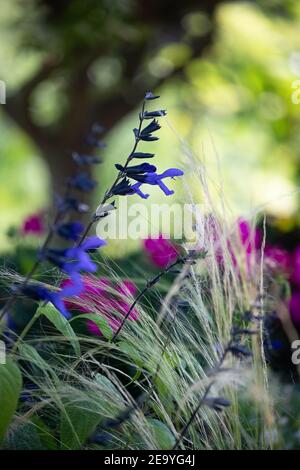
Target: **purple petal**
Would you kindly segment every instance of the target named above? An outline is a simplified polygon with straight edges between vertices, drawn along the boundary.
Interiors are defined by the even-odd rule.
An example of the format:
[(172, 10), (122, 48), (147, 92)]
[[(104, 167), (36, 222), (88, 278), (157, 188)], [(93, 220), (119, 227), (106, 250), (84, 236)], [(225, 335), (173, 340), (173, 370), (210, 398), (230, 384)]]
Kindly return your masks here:
[(96, 249), (103, 246), (107, 244), (108, 243), (104, 240), (96, 236), (92, 236), (88, 238), (80, 245), (81, 250), (82, 249), (85, 250)]
[(149, 194), (146, 194), (144, 193), (139, 189), (142, 184), (143, 183), (137, 183), (133, 185), (132, 184), (132, 189), (134, 190), (136, 194), (138, 194), (141, 198), (146, 199), (149, 197)]
[(174, 191), (173, 190), (169, 190), (169, 188), (164, 184), (162, 180), (158, 180), (157, 183), (157, 184), (167, 196), (174, 194)]
[(166, 178), (166, 177), (170, 177), (172, 178), (177, 176), (181, 176), (185, 173), (181, 170), (176, 168), (171, 168), (167, 170), (166, 171), (159, 175), (159, 179)]
[(71, 315), (66, 308), (60, 294), (62, 293), (49, 293), (48, 297), (50, 302), (54, 305), (59, 312), (67, 319), (71, 318)]

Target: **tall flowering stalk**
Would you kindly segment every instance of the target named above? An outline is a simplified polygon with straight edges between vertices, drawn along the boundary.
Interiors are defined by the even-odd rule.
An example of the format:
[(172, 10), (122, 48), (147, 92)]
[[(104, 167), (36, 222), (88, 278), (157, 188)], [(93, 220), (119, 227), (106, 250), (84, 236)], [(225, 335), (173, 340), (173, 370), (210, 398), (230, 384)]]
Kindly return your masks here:
[[(62, 300), (64, 296), (75, 295), (81, 291), (82, 287), (80, 275), (80, 271), (93, 272), (97, 269), (90, 259), (88, 254), (89, 250), (102, 246), (105, 242), (95, 237), (89, 240), (76, 251), (71, 248), (60, 249), (50, 248), (49, 247), (55, 235), (69, 242), (78, 240), (85, 227), (79, 222), (66, 222), (65, 220), (71, 212), (83, 213), (88, 211), (88, 206), (80, 201), (80, 199), (74, 195), (74, 191), (87, 193), (94, 189), (96, 182), (90, 179), (87, 173), (82, 171), (82, 166), (93, 165), (101, 162), (99, 158), (91, 155), (79, 155), (73, 152), (72, 157), (76, 164), (78, 169), (75, 175), (69, 178), (66, 183), (65, 192), (62, 197), (57, 197), (56, 206), (56, 214), (43, 244), (37, 255), (36, 261), (23, 281), (18, 285), (13, 286), (11, 296), (5, 305), (0, 315), (0, 320), (12, 309), (19, 295), (24, 295), (34, 300), (39, 301), (51, 302), (65, 317), (70, 316)], [(41, 284), (30, 282), (33, 276), (43, 261), (49, 261), (56, 266), (63, 272), (70, 275), (74, 281), (72, 287), (69, 286), (59, 292), (47, 288)], [(100, 129), (94, 127), (90, 136), (91, 142), (91, 146), (95, 146), (96, 136)]]
[[(86, 228), (79, 222), (64, 222), (63, 220), (70, 211), (83, 212), (87, 211), (88, 207), (72, 194), (72, 190), (87, 193), (95, 188), (96, 182), (91, 179), (88, 172), (82, 171), (82, 167), (90, 166), (102, 162), (96, 156), (75, 153), (71, 154), (78, 167), (78, 172), (68, 180), (65, 196), (57, 200), (57, 214), (33, 267), (21, 284), (13, 288), (14, 292), (2, 311), (0, 319), (9, 312), (19, 295), (24, 295), (37, 301), (51, 302), (67, 319), (70, 315), (63, 300), (67, 297), (78, 296), (85, 287), (81, 277), (81, 273), (94, 273), (97, 269), (95, 264), (89, 256), (89, 252), (105, 245), (105, 241), (95, 236), (87, 237), (95, 222), (108, 215), (111, 210), (115, 208), (114, 203), (106, 204), (112, 197), (136, 194), (145, 199), (150, 196), (141, 190), (142, 185), (156, 185), (168, 196), (175, 193), (164, 184), (164, 179), (183, 175), (183, 171), (176, 168), (171, 168), (158, 175), (156, 166), (146, 162), (136, 165), (129, 165), (133, 159), (148, 159), (153, 158), (155, 154), (137, 151), (138, 144), (142, 141), (149, 142), (160, 140), (154, 133), (159, 130), (160, 126), (157, 119), (166, 115), (166, 110), (149, 111), (145, 109), (146, 102), (154, 100), (160, 97), (147, 92), (144, 98), (142, 109), (139, 115), (139, 126), (133, 130), (135, 138), (133, 148), (126, 160), (125, 165), (115, 164), (118, 174), (111, 187), (106, 192), (100, 204), (96, 210)], [(58, 268), (65, 275), (69, 276), (71, 281), (58, 291), (50, 289), (38, 283), (31, 282), (32, 277), (42, 261), (48, 261)], [(62, 249), (49, 247), (54, 235), (58, 235), (69, 242), (73, 242), (73, 246)], [(97, 138), (102, 129), (97, 125), (88, 139), (88, 144), (94, 147), (101, 148), (104, 144)], [(145, 120), (151, 122), (143, 127)], [(123, 325), (123, 321), (117, 333), (118, 334)], [(130, 312), (125, 317), (124, 322), (128, 317)]]
[[(134, 145), (124, 165), (116, 164), (115, 167), (119, 172), (111, 187), (105, 192), (104, 196), (80, 240), (79, 245), (84, 241), (95, 222), (104, 217), (114, 208), (114, 202), (110, 205), (104, 206), (113, 196), (123, 196), (135, 194), (139, 195), (142, 199), (147, 199), (150, 195), (142, 192), (141, 186), (145, 184), (158, 186), (167, 196), (171, 195), (175, 192), (171, 190), (164, 184), (164, 178), (173, 178), (183, 175), (183, 171), (176, 168), (171, 168), (158, 175), (156, 166), (147, 162), (136, 165), (129, 165), (132, 160), (150, 159), (156, 156), (152, 153), (136, 151), (140, 142), (152, 142), (160, 140), (154, 133), (158, 131), (161, 127), (157, 119), (166, 115), (166, 110), (147, 111), (145, 108), (147, 102), (160, 98), (148, 91), (145, 95), (141, 111), (139, 114), (139, 127), (133, 129), (134, 137)], [(144, 122), (149, 120), (152, 121), (143, 128)]]

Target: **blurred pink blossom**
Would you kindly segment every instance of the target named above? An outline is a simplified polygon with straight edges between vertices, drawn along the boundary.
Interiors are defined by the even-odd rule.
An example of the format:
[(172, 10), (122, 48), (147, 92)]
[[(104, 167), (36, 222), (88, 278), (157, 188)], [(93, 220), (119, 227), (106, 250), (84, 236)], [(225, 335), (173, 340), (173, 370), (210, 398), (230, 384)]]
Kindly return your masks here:
[[(135, 295), (137, 291), (136, 285), (127, 279), (116, 285), (111, 280), (104, 278), (97, 279), (95, 276), (85, 275), (83, 277), (84, 289), (76, 300), (67, 299), (64, 301), (67, 309), (80, 311), (85, 313), (89, 313), (102, 315), (107, 319), (109, 324), (113, 331), (117, 331), (122, 322), (122, 318), (118, 314), (125, 316), (132, 302), (131, 297)], [(90, 332), (98, 335), (102, 334), (99, 328), (94, 322), (89, 320), (88, 325)], [(127, 319), (135, 322), (138, 318), (138, 311), (134, 308)], [(62, 281), (62, 287), (73, 282), (69, 279)]]
[(32, 234), (36, 236), (42, 236), (45, 231), (44, 221), (43, 214), (41, 213), (38, 213), (30, 215), (23, 221), (21, 228), (21, 232), (23, 235), (27, 235)]
[(164, 268), (177, 259), (179, 253), (177, 248), (170, 241), (165, 238), (160, 234), (158, 238), (148, 238), (143, 241), (144, 248), (153, 264), (160, 268)]
[(242, 245), (245, 247), (247, 255), (260, 249), (261, 245), (261, 234), (260, 229), (256, 228), (252, 231), (250, 224), (246, 219), (240, 218), (238, 221), (239, 234)]
[(290, 253), (286, 250), (278, 246), (267, 245), (264, 252), (265, 261), (272, 269), (282, 271), (283, 273), (287, 273), (291, 272), (292, 266), (292, 261)]
[(293, 268), (291, 276), (291, 279), (290, 279), (293, 284), (295, 284), (300, 287), (300, 246), (297, 246), (293, 254)]

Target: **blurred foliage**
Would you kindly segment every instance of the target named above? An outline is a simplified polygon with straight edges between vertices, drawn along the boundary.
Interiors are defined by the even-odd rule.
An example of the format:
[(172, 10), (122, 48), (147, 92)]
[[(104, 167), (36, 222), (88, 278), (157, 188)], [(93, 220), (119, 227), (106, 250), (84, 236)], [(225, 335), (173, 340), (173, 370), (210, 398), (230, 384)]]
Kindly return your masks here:
[[(295, 0), (261, 2), (224, 2), (215, 10), (213, 42), (199, 57), (192, 57), (188, 39), (203, 36), (212, 28), (211, 20), (204, 11), (189, 9), (182, 17), (180, 26), (185, 32), (185, 41), (167, 40), (159, 44), (154, 44), (146, 59), (142, 77), (150, 76), (152, 81), (166, 79), (160, 87), (163, 106), (168, 109), (168, 124), (162, 129), (161, 140), (156, 147), (160, 160), (159, 169), (186, 161), (181, 139), (205, 162), (209, 176), (215, 183), (217, 193), (221, 178), (226, 201), (233, 209), (234, 214), (262, 209), (277, 217), (280, 228), (286, 232), (299, 224), (297, 187), (299, 180), (299, 130), (300, 118), (299, 105), (292, 103), (293, 84), (300, 76), (300, 4)], [(44, 28), (43, 10), (36, 9), (34, 0), (27, 3), (25, 17), (22, 2), (1, 0), (0, 52), (1, 78), (7, 82), (10, 94), (33, 74), (42, 60), (45, 49), (56, 54), (61, 50), (67, 50), (69, 58), (80, 53), (81, 48), (92, 47), (99, 39), (109, 41), (111, 54), (96, 60), (89, 69), (88, 75), (95, 92), (113, 96), (119, 87), (125, 64), (113, 51), (117, 32), (125, 42), (134, 42), (144, 35), (148, 27), (147, 18), (137, 23), (130, 23), (132, 2), (101, 2), (98, 15), (88, 14), (90, 1), (84, 3), (85, 15), (78, 6), (81, 2), (71, 2), (66, 15), (51, 28)], [(2, 134), (0, 147), (1, 203), (1, 247), (7, 247), (4, 234), (11, 224), (18, 225), (24, 215), (45, 206), (49, 182), (43, 162), (38, 157), (38, 149), (3, 115), (0, 122)], [(66, 74), (61, 73), (42, 83), (35, 92), (31, 104), (31, 115), (40, 126), (50, 126), (63, 116), (68, 96), (66, 88), (68, 81)], [(104, 192), (114, 170), (114, 163), (123, 161), (132, 143), (131, 129), (136, 125), (136, 110), (112, 129), (106, 139), (108, 144), (103, 165), (97, 170), (101, 181), (100, 192)], [(154, 190), (152, 202), (160, 200), (160, 194)], [(181, 71), (179, 75), (172, 76), (172, 71), (179, 67)], [(126, 252), (126, 242), (122, 240), (120, 249)], [(19, 29), (12, 27), (26, 18)], [(80, 15), (85, 18), (80, 27)], [(122, 82), (126, 94), (126, 82)], [(133, 197), (129, 203), (138, 201)]]

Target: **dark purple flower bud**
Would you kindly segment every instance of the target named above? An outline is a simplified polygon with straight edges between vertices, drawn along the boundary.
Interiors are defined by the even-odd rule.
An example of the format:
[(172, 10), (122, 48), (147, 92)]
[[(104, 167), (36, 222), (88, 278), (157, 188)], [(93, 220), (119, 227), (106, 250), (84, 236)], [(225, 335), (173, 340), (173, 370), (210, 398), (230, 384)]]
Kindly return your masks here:
[(155, 111), (146, 111), (142, 114), (142, 118), (145, 119), (149, 119), (161, 117), (166, 116), (167, 113), (166, 110), (159, 110)]
[(127, 195), (132, 194), (135, 192), (132, 188), (128, 179), (126, 178), (124, 178), (121, 182), (114, 187), (111, 192), (110, 195)]
[(158, 99), (159, 97), (158, 95), (154, 95), (151, 91), (147, 91), (149, 92), (146, 92), (145, 96), (145, 100), (151, 100)]
[(66, 223), (62, 224), (57, 227), (57, 233), (62, 237), (68, 240), (72, 240), (77, 241), (82, 233), (84, 229), (84, 225), (78, 222), (74, 222), (72, 223)]
[(119, 164), (115, 164), (115, 167), (120, 171), (124, 172), (129, 177), (132, 175), (147, 173), (152, 173), (156, 171), (156, 167), (155, 166), (148, 163), (141, 163), (143, 164), (127, 167), (126, 168)]
[(106, 147), (106, 144), (100, 140), (94, 135), (90, 134), (86, 139), (86, 142), (89, 146), (97, 148), (102, 149)]
[(91, 155), (84, 155), (73, 152), (72, 155), (73, 160), (79, 165), (89, 165), (98, 164), (102, 162), (102, 161), (99, 157)]
[(143, 129), (140, 134), (140, 136), (145, 136), (149, 135), (154, 132), (160, 129), (161, 127), (156, 119), (153, 119), (150, 124)]
[(58, 200), (57, 205), (59, 212), (62, 213), (68, 212), (69, 210), (73, 210), (77, 212), (82, 213), (88, 212), (89, 208), (88, 204), (81, 203), (77, 198), (73, 197), (69, 197), (62, 199), (62, 198)]
[(139, 137), (139, 139), (143, 141), (150, 142), (159, 140), (159, 138), (155, 136), (150, 135), (152, 134), (144, 135), (140, 134)]
[(131, 158), (140, 158), (142, 159), (147, 158), (145, 159), (154, 157), (155, 154), (149, 153), (140, 152), (136, 152), (132, 154)]
[(81, 191), (85, 192), (89, 192), (94, 189), (97, 184), (94, 180), (91, 179), (87, 173), (78, 173), (78, 174), (69, 180), (69, 184), (74, 188)]
[(138, 132), (140, 131), (136, 128), (133, 129), (133, 130), (135, 137), (137, 140), (150, 141), (155, 141), (159, 140), (159, 138), (150, 134), (143, 134)]

